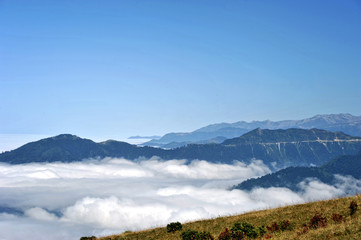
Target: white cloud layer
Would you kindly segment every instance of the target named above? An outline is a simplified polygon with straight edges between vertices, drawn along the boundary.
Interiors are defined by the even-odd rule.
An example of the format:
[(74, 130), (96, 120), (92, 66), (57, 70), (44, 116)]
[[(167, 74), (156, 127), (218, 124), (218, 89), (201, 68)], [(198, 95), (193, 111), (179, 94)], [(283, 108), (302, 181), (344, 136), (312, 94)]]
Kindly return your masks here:
[[(96, 160), (72, 163), (57, 163), (12, 165), (0, 164), (0, 207), (6, 207), (8, 213), (0, 213), (0, 229), (6, 229), (1, 234), (0, 240), (35, 239), (78, 239), (82, 236), (113, 234), (128, 230), (136, 230), (158, 226), (163, 226), (172, 221), (182, 222), (245, 212), (247, 211), (339, 196), (349, 192), (361, 190), (361, 181), (348, 177), (338, 176), (339, 183), (335, 186), (330, 186), (320, 182), (316, 179), (308, 179), (301, 183), (302, 192), (297, 193), (285, 188), (256, 189), (250, 192), (235, 190), (230, 191), (225, 189), (251, 177), (266, 175), (270, 170), (258, 159), (248, 165), (236, 161), (232, 165), (211, 163), (204, 161), (192, 161), (188, 165), (186, 160), (177, 160), (163, 161), (157, 158), (135, 162), (122, 159), (107, 158), (100, 161)], [(23, 213), (19, 215), (10, 211), (15, 209)]]

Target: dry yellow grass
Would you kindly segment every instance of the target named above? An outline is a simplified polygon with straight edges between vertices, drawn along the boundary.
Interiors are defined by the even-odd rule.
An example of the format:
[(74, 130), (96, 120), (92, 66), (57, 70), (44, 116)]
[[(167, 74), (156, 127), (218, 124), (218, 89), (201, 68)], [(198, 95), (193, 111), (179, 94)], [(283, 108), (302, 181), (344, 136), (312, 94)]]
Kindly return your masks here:
[[(189, 229), (200, 231), (205, 231), (210, 232), (217, 240), (219, 234), (226, 228), (231, 228), (235, 222), (247, 222), (257, 226), (269, 226), (274, 222), (279, 222), (285, 220), (289, 220), (293, 226), (293, 230), (271, 233), (267, 231), (267, 234), (272, 235), (271, 239), (357, 239), (361, 239), (361, 212), (360, 208), (352, 217), (350, 214), (349, 205), (352, 200), (356, 201), (361, 209), (361, 195), (330, 200), (295, 205), (278, 208), (259, 211), (255, 211), (235, 216), (221, 217), (213, 219), (184, 223), (182, 231)], [(181, 240), (180, 235), (180, 231), (173, 233), (168, 233), (165, 227), (158, 228), (136, 232), (129, 232), (117, 235), (98, 238), (101, 240), (176, 240)], [(304, 224), (308, 224), (310, 220), (316, 213), (320, 213), (327, 218), (327, 223), (326, 227), (315, 229), (309, 229), (306, 233), (301, 234)], [(332, 214), (340, 214), (346, 217), (344, 222), (336, 223), (331, 219)], [(266, 239), (264, 237), (257, 239)]]

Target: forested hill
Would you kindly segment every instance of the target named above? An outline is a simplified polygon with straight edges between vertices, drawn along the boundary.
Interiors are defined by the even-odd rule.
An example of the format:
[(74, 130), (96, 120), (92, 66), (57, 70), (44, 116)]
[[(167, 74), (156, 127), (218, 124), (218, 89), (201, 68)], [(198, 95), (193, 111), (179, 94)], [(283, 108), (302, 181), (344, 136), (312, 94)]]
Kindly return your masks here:
[(67, 162), (80, 161), (84, 159), (93, 158), (116, 157), (123, 157), (129, 159), (135, 159), (141, 156), (148, 157), (163, 155), (164, 150), (156, 148), (146, 147), (140, 147), (123, 142), (109, 140), (104, 142), (98, 143), (93, 142), (92, 140), (81, 138), (77, 136), (69, 134), (62, 134), (57, 136), (44, 139), (26, 144), (17, 149), (0, 154), (0, 162), (5, 162), (15, 164), (34, 162)]
[(358, 154), (354, 155), (345, 155), (336, 157), (331, 160), (325, 164), (319, 167), (313, 167), (309, 168), (305, 167), (290, 167), (258, 178), (252, 179), (245, 181), (234, 187), (236, 189), (249, 190), (260, 187), (264, 188), (275, 187), (285, 187), (290, 189), (296, 191), (300, 190), (301, 185), (298, 184), (307, 179), (317, 179), (324, 183), (332, 185), (337, 184), (338, 180), (334, 175), (337, 174), (345, 176), (351, 176), (357, 179), (361, 179), (361, 150)]
[(150, 147), (141, 147), (122, 142), (110, 140), (105, 142), (98, 143), (69, 134), (65, 134), (26, 144), (18, 149), (0, 154), (0, 162), (4, 162), (15, 164), (34, 162), (53, 162), (58, 161), (65, 162), (80, 161), (87, 158), (122, 157), (133, 160), (142, 157), (149, 158), (153, 156), (157, 156), (165, 160), (172, 159), (186, 159), (190, 160), (197, 159), (214, 162), (231, 163), (235, 160), (249, 162), (253, 159), (261, 159), (266, 164), (275, 170), (278, 167), (321, 165), (325, 163), (333, 157), (341, 155), (351, 154), (355, 154), (361, 150), (361, 137), (354, 137), (338, 132), (331, 132), (323, 130), (315, 129), (308, 130), (304, 129), (270, 130), (256, 129), (237, 138), (227, 140), (220, 144), (192, 144), (179, 148), (167, 150)]

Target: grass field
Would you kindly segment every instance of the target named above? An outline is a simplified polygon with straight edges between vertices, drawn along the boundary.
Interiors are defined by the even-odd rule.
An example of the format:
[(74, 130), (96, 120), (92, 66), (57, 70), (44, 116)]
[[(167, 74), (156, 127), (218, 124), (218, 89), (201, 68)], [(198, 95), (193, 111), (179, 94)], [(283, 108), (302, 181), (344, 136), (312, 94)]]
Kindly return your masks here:
[[(201, 232), (208, 232), (217, 240), (220, 233), (226, 228), (231, 229), (235, 222), (246, 222), (256, 226), (265, 226), (266, 232), (262, 237), (259, 236), (255, 239), (361, 239), (361, 195), (356, 196), (348, 197), (323, 201), (313, 202), (259, 211), (255, 211), (239, 215), (192, 222), (182, 224), (182, 230), (171, 233), (167, 232), (166, 227), (152, 229), (136, 232), (126, 232), (122, 234), (98, 238), (104, 240), (181, 240), (181, 232), (188, 230), (195, 230)], [(267, 228), (276, 222), (280, 227), (280, 223), (289, 221), (290, 225), (284, 230), (273, 231)], [(355, 213), (351, 217), (350, 212), (350, 203), (353, 201), (359, 205)], [(317, 213), (320, 217), (319, 221), (315, 220), (313, 226), (310, 221)], [(333, 215), (338, 213), (338, 222), (334, 222), (337, 216)]]

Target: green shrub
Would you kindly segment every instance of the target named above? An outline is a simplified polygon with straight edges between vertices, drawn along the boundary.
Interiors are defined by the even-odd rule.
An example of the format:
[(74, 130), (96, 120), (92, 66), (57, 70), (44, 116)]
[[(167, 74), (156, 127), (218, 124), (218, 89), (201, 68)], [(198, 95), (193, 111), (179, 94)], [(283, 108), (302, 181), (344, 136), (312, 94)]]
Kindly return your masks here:
[(169, 224), (168, 224), (166, 228), (167, 228), (167, 232), (174, 232), (180, 230), (182, 230), (182, 224), (179, 222), (173, 222)]
[(214, 240), (214, 237), (208, 232), (203, 231), (205, 232), (200, 232), (197, 237), (196, 239), (199, 240)]
[(352, 200), (354, 201), (351, 201), (350, 206), (349, 204), (350, 214), (351, 216), (357, 211), (358, 205), (356, 202), (357, 201)]
[(208, 232), (199, 232), (192, 230), (187, 230), (183, 232), (182, 231), (181, 236), (182, 240), (214, 240), (213, 236)]
[(266, 230), (264, 226), (259, 226), (258, 228), (258, 232), (260, 237), (263, 237), (266, 232)]
[(94, 236), (90, 236), (92, 237), (81, 237), (80, 240), (96, 240), (96, 237)]
[(240, 223), (238, 222), (237, 221), (231, 229), (233, 237), (234, 239), (236, 236), (236, 239), (243, 239), (241, 238), (245, 236), (244, 235), (250, 238), (256, 238), (258, 234), (257, 233), (254, 226), (251, 224), (244, 222)]
[(191, 230), (187, 230), (183, 232), (182, 232), (180, 236), (181, 236), (182, 240), (196, 240), (196, 236), (198, 233), (197, 231)]

